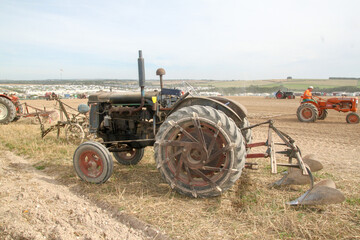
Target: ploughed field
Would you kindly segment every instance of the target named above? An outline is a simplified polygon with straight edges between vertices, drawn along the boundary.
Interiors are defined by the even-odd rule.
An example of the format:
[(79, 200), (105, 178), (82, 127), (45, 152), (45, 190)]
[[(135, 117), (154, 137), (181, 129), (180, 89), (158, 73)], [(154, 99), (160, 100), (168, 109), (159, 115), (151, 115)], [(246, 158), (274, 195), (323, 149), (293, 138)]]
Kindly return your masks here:
[[(259, 163), (259, 171), (245, 169), (237, 183), (220, 197), (205, 199), (194, 199), (177, 194), (163, 181), (155, 165), (152, 148), (147, 148), (143, 159), (136, 166), (123, 166), (115, 163), (113, 176), (103, 185), (86, 184), (76, 176), (72, 164), (72, 155), (77, 146), (66, 143), (63, 132), (57, 140), (55, 132), (41, 140), (40, 127), (28, 119), (21, 119), (17, 122), (6, 125), (0, 125), (0, 137), (2, 151), (10, 151), (20, 156), (20, 160), (7, 153), (8, 158), (2, 160), (0, 176), (1, 189), (0, 202), (0, 238), (8, 236), (30, 238), (37, 235), (33, 232), (34, 228), (47, 238), (72, 239), (92, 236), (107, 239), (116, 238), (116, 232), (106, 224), (117, 224), (120, 239), (127, 235), (120, 235), (130, 231), (128, 239), (155, 237), (144, 233), (141, 227), (131, 224), (132, 230), (128, 230), (120, 225), (133, 216), (149, 224), (172, 239), (340, 239), (360, 239), (360, 124), (350, 125), (345, 122), (346, 113), (340, 113), (330, 110), (327, 118), (313, 123), (302, 123), (297, 120), (296, 110), (299, 105), (299, 99), (268, 99), (261, 97), (228, 97), (243, 104), (248, 109), (248, 118), (251, 124), (260, 123), (273, 118), (276, 127), (292, 137), (301, 150), (302, 155), (315, 154), (318, 160), (324, 165), (324, 170), (314, 173), (316, 182), (323, 179), (332, 179), (336, 184), (338, 189), (344, 193), (346, 201), (340, 204), (325, 206), (289, 207), (285, 203), (298, 197), (307, 190), (308, 186), (297, 186), (277, 188), (270, 188), (269, 183), (281, 178), (281, 174), (271, 175), (269, 159), (253, 159), (249, 161)], [(253, 129), (253, 142), (265, 141), (267, 137), (267, 125)], [(55, 101), (35, 100), (26, 102), (31, 105), (49, 110), (56, 108)], [(54, 213), (56, 208), (64, 208), (63, 203), (74, 199), (74, 208)], [(63, 100), (73, 108), (87, 100), (76, 100)], [(45, 187), (26, 187), (28, 182), (34, 182), (39, 186), (46, 183)], [(251, 152), (263, 152), (265, 148), (258, 148)], [(55, 196), (49, 199), (45, 198), (54, 192)], [(123, 217), (113, 217), (114, 213), (123, 215)], [(50, 210), (42, 210), (46, 206), (51, 206)], [(10, 180), (12, 176), (16, 180), (16, 184)], [(28, 171), (24, 174), (24, 165)], [(15, 188), (19, 192), (14, 195)]]

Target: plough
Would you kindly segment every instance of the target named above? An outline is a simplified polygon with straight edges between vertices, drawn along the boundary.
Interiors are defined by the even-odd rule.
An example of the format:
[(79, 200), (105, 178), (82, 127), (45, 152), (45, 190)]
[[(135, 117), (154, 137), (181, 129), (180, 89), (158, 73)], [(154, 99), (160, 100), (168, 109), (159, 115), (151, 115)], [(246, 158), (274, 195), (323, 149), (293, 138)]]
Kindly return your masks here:
[[(58, 113), (55, 110), (49, 111), (48, 112), (44, 106), (44, 109), (41, 109), (30, 105), (25, 102), (26, 103), (21, 104), (21, 106), (22, 112), (21, 117), (27, 118), (31, 117), (35, 117), (38, 119), (39, 117), (46, 118), (52, 120), (54, 120), (51, 116)], [(36, 111), (34, 112), (30, 112), (29, 109), (32, 110)]]
[[(56, 124), (49, 127), (45, 129), (44, 123), (42, 121), (39, 114), (36, 115), (38, 119), (40, 124), (41, 133), (42, 139), (48, 134), (53, 131), (57, 131), (57, 137), (59, 140), (60, 133), (62, 128), (65, 128), (65, 133), (66, 139), (69, 143), (73, 143), (78, 144), (82, 143), (86, 136), (88, 136), (88, 118), (86, 114), (89, 110), (89, 107), (85, 104), (80, 104), (77, 110), (68, 105), (64, 103), (56, 96), (55, 99), (59, 105), (60, 115), (60, 120)], [(66, 108), (70, 109), (77, 112), (71, 116)], [(65, 120), (64, 118), (65, 115)]]
[[(343, 202), (345, 199), (344, 195), (338, 190), (336, 189), (335, 184), (332, 180), (324, 180), (314, 185), (314, 178), (312, 173), (320, 170), (324, 167), (320, 162), (314, 159), (314, 155), (307, 155), (303, 158), (299, 148), (291, 137), (275, 127), (272, 120), (268, 120), (268, 121), (253, 125), (242, 129), (244, 131), (262, 125), (268, 124), (268, 138), (266, 142), (248, 143), (246, 148), (250, 149), (262, 146), (268, 147), (265, 153), (253, 153), (247, 154), (247, 159), (258, 158), (270, 158), (271, 173), (276, 174), (278, 171), (277, 166), (288, 167), (288, 170), (280, 180), (275, 182), (270, 186), (302, 185), (310, 183), (310, 188), (300, 197), (287, 203), (290, 205), (318, 205), (338, 203)], [(276, 154), (281, 154), (289, 158), (287, 163), (278, 162), (277, 159)], [(273, 132), (284, 142), (281, 143), (274, 143)], [(287, 147), (285, 150), (279, 151), (275, 151), (275, 145), (281, 145)], [(246, 163), (246, 167), (254, 169), (254, 163)]]

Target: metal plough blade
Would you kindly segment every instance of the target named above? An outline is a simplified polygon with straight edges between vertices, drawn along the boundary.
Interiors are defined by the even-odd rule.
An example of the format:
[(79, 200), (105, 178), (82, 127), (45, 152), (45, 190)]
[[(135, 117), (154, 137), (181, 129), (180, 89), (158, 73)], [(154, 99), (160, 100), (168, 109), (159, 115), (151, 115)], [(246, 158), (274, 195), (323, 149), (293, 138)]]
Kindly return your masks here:
[[(302, 174), (302, 170), (298, 168), (296, 168), (290, 167), (283, 177), (279, 180), (273, 183), (272, 186), (276, 186), (295, 185), (302, 185), (309, 184), (310, 180), (309, 176), (305, 175)], [(307, 155), (303, 158), (303, 162), (310, 168), (311, 172), (315, 172), (320, 170), (324, 167), (323, 166), (319, 161), (315, 160), (315, 156), (311, 154), (312, 155)]]
[(303, 195), (296, 199), (292, 201), (287, 203), (287, 204), (292, 206), (303, 205), (319, 205), (334, 204), (343, 202), (345, 199), (344, 195), (338, 190), (336, 188), (335, 183), (331, 180), (324, 180), (314, 185), (314, 187), (303, 194)]
[(310, 168), (312, 172), (315, 172), (320, 170), (323, 169), (323, 165), (317, 160), (314, 154), (309, 154), (303, 157), (304, 164), (305, 162)]

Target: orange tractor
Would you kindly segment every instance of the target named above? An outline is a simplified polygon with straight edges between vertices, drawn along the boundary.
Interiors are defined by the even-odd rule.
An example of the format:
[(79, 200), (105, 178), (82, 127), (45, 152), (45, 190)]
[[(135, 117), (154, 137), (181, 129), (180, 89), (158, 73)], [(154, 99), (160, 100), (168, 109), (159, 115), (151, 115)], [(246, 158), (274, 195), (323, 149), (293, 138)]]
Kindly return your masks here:
[(303, 99), (303, 100), (297, 110), (297, 118), (302, 122), (314, 122), (317, 120), (323, 120), (327, 117), (328, 113), (328, 109), (333, 109), (339, 112), (350, 112), (346, 117), (347, 124), (348, 123), (354, 124), (359, 123), (359, 115), (355, 112), (357, 112), (358, 98), (356, 97), (339, 97), (324, 99), (316, 96), (312, 96), (316, 99)]

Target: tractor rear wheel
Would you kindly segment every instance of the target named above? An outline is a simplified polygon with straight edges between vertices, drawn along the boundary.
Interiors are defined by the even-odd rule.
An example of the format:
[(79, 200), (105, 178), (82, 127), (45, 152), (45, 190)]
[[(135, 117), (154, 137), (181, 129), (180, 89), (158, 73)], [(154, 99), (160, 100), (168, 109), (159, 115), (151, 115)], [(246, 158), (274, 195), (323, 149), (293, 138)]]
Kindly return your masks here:
[(318, 114), (318, 109), (313, 104), (309, 103), (304, 103), (299, 106), (297, 110), (297, 117), (299, 121), (304, 122), (315, 122), (317, 118)]
[(279, 99), (285, 98), (284, 97), (284, 93), (280, 91), (279, 90), (276, 94), (276, 98)]
[(323, 120), (327, 117), (328, 113), (327, 109), (320, 109), (318, 115), (317, 119), (319, 120)]
[(15, 118), (13, 120), (14, 122), (20, 119), (22, 114), (23, 114), (23, 109), (22, 105), (18, 105), (16, 108), (16, 113), (17, 113)]
[(113, 155), (117, 161), (121, 164), (126, 165), (135, 165), (141, 160), (144, 155), (144, 148), (134, 148), (128, 151), (118, 152), (113, 152)]
[(353, 112), (351, 113), (349, 113), (346, 117), (346, 119), (347, 123), (354, 124), (358, 124), (359, 122), (359, 115), (357, 113)]
[[(242, 131), (242, 133), (247, 144), (250, 144), (252, 141), (252, 131), (251, 129), (247, 129), (247, 130)], [(247, 118), (248, 117), (246, 117), (242, 119), (243, 121), (240, 127), (240, 129), (245, 128), (250, 126), (250, 124)]]
[(170, 115), (161, 126), (156, 136), (156, 142), (154, 147), (156, 164), (162, 176), (171, 187), (180, 193), (188, 196), (197, 197), (206, 197), (217, 196), (231, 187), (238, 179), (245, 164), (245, 160), (246, 150), (243, 136), (233, 120), (227, 116), (222, 112), (211, 107), (196, 105), (182, 108)]
[[(220, 102), (226, 105), (230, 108), (239, 116), (242, 121), (238, 126), (240, 129), (251, 126), (246, 116), (247, 115), (247, 111), (245, 107), (241, 104), (237, 102), (230, 99), (219, 97), (209, 97)], [(247, 144), (252, 142), (252, 130), (250, 129), (246, 129), (248, 130), (242, 131), (242, 133), (244, 138)], [(236, 121), (234, 118), (233, 120), (236, 122)]]
[(113, 161), (110, 153), (107, 148), (98, 142), (89, 141), (83, 143), (75, 150), (73, 158), (73, 162), (74, 168), (78, 176), (83, 180), (87, 182), (99, 184), (106, 182), (112, 174), (113, 170)]
[(13, 121), (16, 116), (16, 108), (14, 104), (8, 99), (4, 97), (0, 97), (0, 124), (7, 124)]

